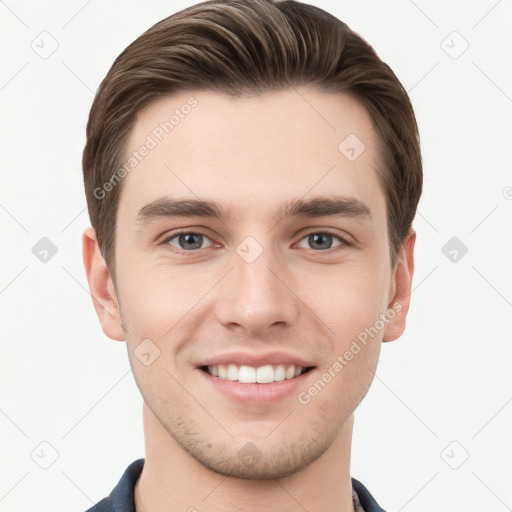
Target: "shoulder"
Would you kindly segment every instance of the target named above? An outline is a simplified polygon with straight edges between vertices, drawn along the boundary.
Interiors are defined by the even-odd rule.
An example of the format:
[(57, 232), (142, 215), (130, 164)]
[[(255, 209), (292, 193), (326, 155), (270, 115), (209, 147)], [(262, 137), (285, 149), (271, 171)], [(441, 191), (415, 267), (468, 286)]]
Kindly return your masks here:
[(135, 484), (142, 470), (145, 458), (141, 458), (133, 462), (127, 467), (119, 481), (110, 494), (85, 512), (135, 512), (134, 497), (134, 490)]
[(357, 494), (360, 504), (364, 512), (386, 512), (380, 506), (367, 488), (358, 480), (352, 477), (352, 484), (353, 488)]

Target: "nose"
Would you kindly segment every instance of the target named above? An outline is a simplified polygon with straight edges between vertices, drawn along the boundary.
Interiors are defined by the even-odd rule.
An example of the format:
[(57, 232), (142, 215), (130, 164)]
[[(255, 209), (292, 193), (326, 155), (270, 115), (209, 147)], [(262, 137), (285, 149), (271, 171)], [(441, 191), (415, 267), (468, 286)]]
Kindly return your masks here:
[(248, 334), (255, 335), (262, 335), (281, 326), (295, 327), (298, 318), (300, 301), (294, 293), (293, 279), (289, 270), (284, 263), (270, 250), (265, 249), (255, 261), (249, 262), (235, 252), (231, 263), (233, 267), (217, 291), (215, 308), (218, 321), (225, 327), (243, 329)]

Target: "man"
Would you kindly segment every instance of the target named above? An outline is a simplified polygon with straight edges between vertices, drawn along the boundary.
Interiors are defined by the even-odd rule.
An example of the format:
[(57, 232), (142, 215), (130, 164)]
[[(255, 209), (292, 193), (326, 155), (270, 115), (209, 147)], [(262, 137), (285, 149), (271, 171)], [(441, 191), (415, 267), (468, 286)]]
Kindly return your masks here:
[(382, 342), (396, 340), (404, 331), (413, 277), (415, 232), (411, 226), (422, 189), (422, 167), (417, 126), (410, 101), (396, 76), (365, 41), (337, 19), (316, 7), (293, 1), (255, 0), (215, 0), (194, 5), (156, 24), (123, 51), (102, 82), (91, 109), (82, 164), (91, 225), (83, 234), (83, 255), (90, 289), (103, 330), (112, 340), (125, 340), (134, 377), (142, 395), (146, 456), (130, 465), (110, 495), (89, 511), (143, 512), (184, 511), (383, 511), (363, 484), (349, 475), (353, 412), (366, 394), (374, 376)]

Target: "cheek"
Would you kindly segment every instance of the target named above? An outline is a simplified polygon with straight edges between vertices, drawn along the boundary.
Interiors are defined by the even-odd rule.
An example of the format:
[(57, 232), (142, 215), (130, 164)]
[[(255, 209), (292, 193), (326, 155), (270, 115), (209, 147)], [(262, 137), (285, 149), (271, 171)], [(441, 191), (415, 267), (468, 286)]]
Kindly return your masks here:
[[(353, 411), (364, 397), (368, 390), (374, 377), (379, 358), (381, 346), (381, 335), (371, 336), (357, 327), (352, 329), (352, 335), (348, 334), (351, 330), (347, 328), (347, 336), (337, 337), (333, 353), (319, 371), (318, 380), (324, 382), (328, 390), (321, 401), (326, 401), (338, 404), (340, 414), (344, 411)], [(323, 386), (317, 380), (315, 386)], [(360, 336), (362, 332), (364, 337)]]
[(341, 267), (336, 271), (332, 271), (323, 277), (318, 274), (308, 279), (308, 283), (304, 289), (304, 295), (308, 297), (307, 303), (331, 329), (331, 333), (334, 337), (342, 342), (357, 336), (361, 331), (373, 324), (385, 307), (385, 298), (388, 292), (383, 285), (384, 281), (378, 272), (367, 266), (350, 265)]
[(183, 387), (178, 384), (179, 380), (173, 368), (171, 367), (163, 354), (150, 365), (146, 366), (139, 361), (132, 353), (130, 358), (134, 379), (144, 401), (157, 416), (166, 424), (171, 424), (174, 420), (174, 414), (187, 409), (194, 405), (192, 400), (189, 394), (183, 392)]
[(145, 269), (143, 265), (136, 262), (131, 263), (126, 262), (125, 269), (119, 280), (122, 285), (119, 290), (126, 317), (134, 329), (141, 329), (146, 328), (161, 335), (190, 310), (204, 292), (201, 288), (207, 289), (206, 282), (202, 285), (196, 274), (187, 279), (179, 269), (159, 268)]
[[(122, 277), (122, 286), (119, 291), (126, 333), (127, 347), (133, 360), (132, 366), (139, 367), (140, 363), (136, 359), (137, 353), (141, 351), (144, 343), (159, 356), (152, 365), (155, 369), (152, 373), (146, 371), (143, 375), (144, 367), (139, 372), (142, 379), (147, 373), (147, 378), (152, 380), (161, 378), (169, 380), (170, 376), (166, 370), (185, 371), (180, 366), (184, 360), (176, 356), (188, 342), (203, 317), (206, 301), (204, 299), (218, 278), (199, 272), (188, 272), (181, 268), (170, 269), (168, 265), (144, 270), (142, 266), (136, 271), (126, 271)], [(127, 265), (126, 268), (137, 268)], [(160, 371), (155, 370), (161, 366)]]

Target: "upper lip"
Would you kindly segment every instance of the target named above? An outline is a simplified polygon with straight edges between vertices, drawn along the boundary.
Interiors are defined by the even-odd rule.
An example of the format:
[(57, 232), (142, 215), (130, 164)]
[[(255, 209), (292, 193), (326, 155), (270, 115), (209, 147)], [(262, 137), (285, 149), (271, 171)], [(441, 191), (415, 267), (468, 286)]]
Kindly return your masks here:
[(233, 351), (219, 354), (206, 358), (198, 367), (232, 363), (239, 366), (246, 365), (244, 366), (259, 367), (269, 365), (293, 365), (305, 368), (313, 366), (311, 362), (302, 357), (281, 351), (274, 351), (262, 353), (251, 353), (240, 351)]

